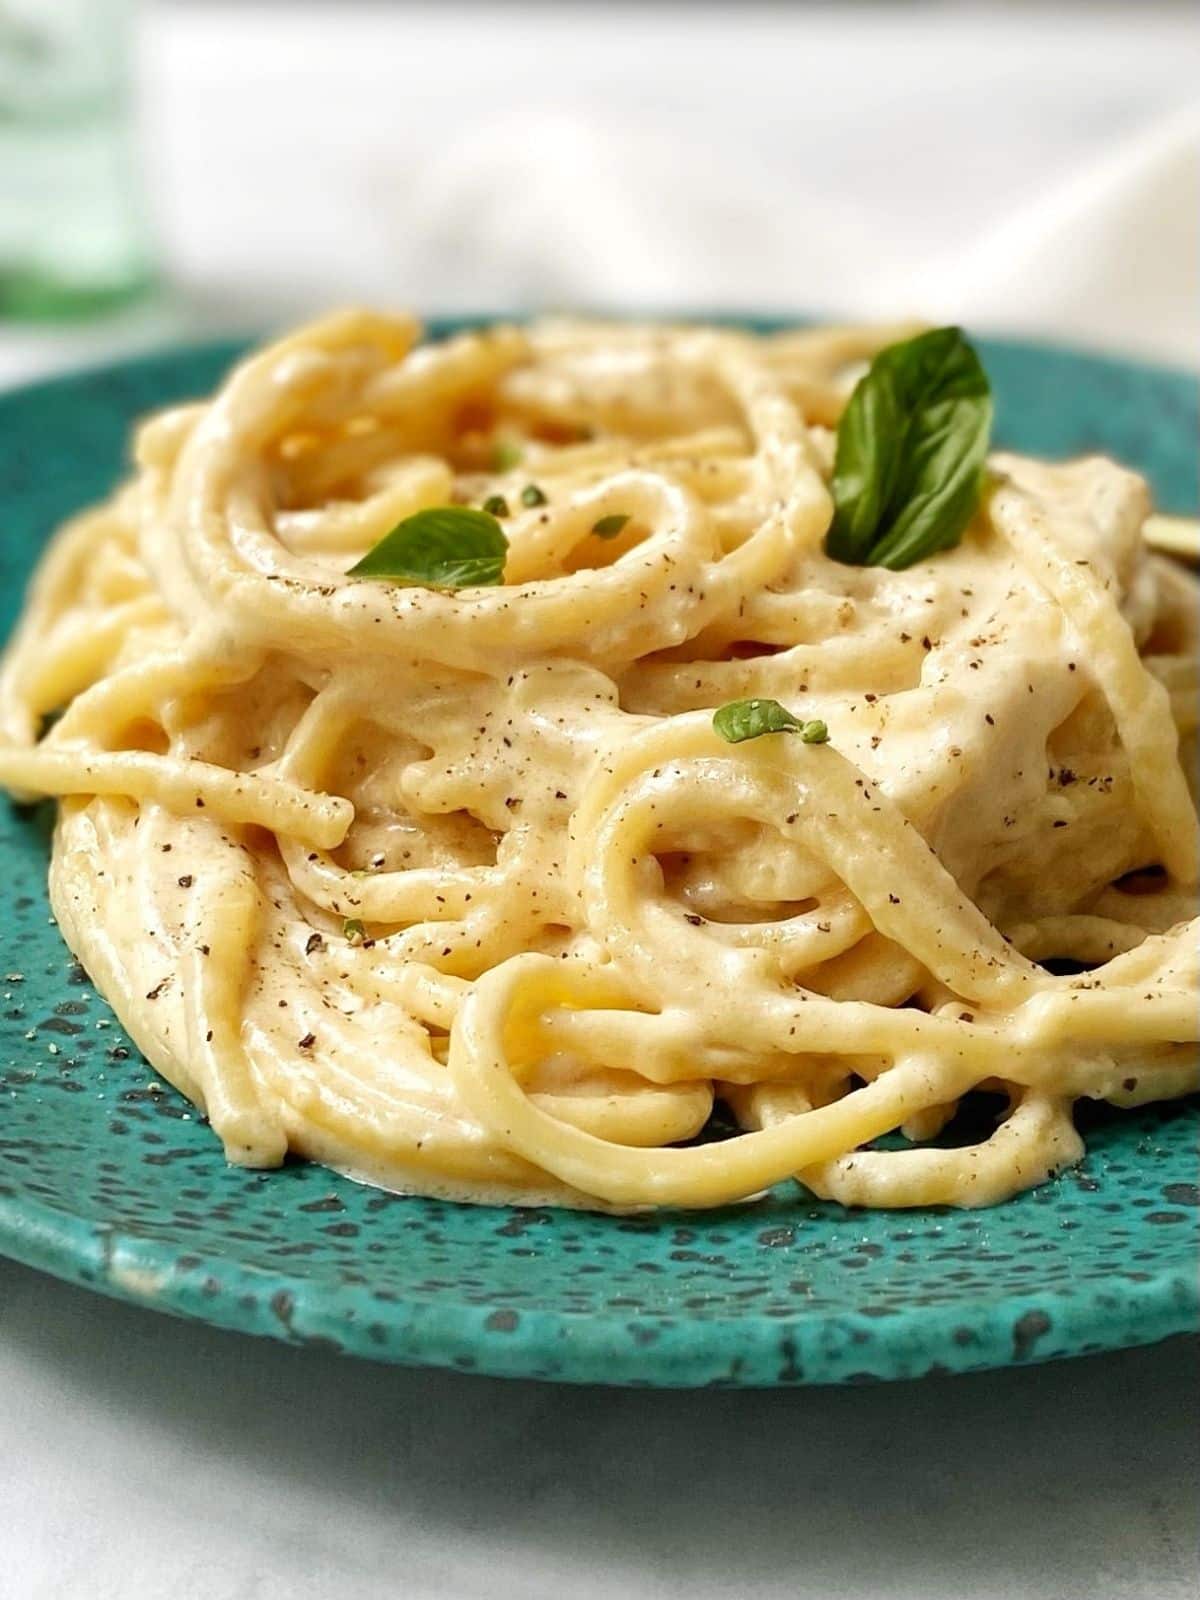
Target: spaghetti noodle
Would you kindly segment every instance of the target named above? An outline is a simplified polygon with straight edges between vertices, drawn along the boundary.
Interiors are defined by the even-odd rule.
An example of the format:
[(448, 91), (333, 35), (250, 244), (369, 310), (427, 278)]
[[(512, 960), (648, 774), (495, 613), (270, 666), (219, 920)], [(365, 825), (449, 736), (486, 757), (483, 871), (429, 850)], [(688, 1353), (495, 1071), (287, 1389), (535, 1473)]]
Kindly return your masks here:
[[(489, 328), (423, 347), (412, 321), (344, 312), (247, 359), (211, 401), (173, 409), (141, 428), (133, 481), (61, 531), (42, 560), (0, 678), (0, 781), (19, 795), (61, 797), (49, 881), (65, 937), (153, 1065), (205, 1110), (231, 1161), (271, 1166), (292, 1150), (389, 1188), (473, 1200), (611, 1207), (718, 1205), (794, 1177), (815, 1193), (858, 1206), (987, 1205), (1044, 1180), (1083, 1153), (1071, 1110), (1080, 1097), (1133, 1106), (1197, 1087), (1196, 816), (1185, 775), (1197, 738), (1196, 589), (1190, 577), (1144, 547), (1142, 481), (1100, 458), (1055, 466), (995, 455), (991, 488), (959, 546), (897, 572), (826, 556), (834, 429), (863, 363), (895, 335), (885, 329), (804, 331), (765, 337), (709, 328), (561, 323)], [(429, 507), (489, 505), (504, 522), (503, 582), (449, 591), (350, 571), (400, 521)], [(728, 744), (713, 727), (713, 710), (740, 697), (772, 697), (828, 728), (823, 744), (777, 735)], [(931, 1143), (977, 1088), (1002, 1095), (1003, 1119), (980, 1144)], [(734, 1125), (728, 1138), (703, 1137), (719, 1101)]]

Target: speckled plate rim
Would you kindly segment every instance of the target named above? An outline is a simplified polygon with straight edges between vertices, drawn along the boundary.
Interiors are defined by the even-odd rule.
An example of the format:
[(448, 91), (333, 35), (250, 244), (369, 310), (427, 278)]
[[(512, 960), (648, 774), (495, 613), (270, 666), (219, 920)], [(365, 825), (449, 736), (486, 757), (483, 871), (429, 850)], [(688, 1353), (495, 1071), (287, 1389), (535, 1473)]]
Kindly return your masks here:
[(786, 1325), (756, 1315), (696, 1325), (710, 1340), (663, 1351), (630, 1342), (627, 1317), (524, 1308), (511, 1320), (451, 1301), (398, 1304), (389, 1308), (395, 1342), (386, 1351), (353, 1334), (356, 1296), (340, 1287), (201, 1254), (184, 1270), (173, 1252), (142, 1238), (122, 1237), (102, 1224), (69, 1221), (35, 1203), (0, 1203), (0, 1254), (109, 1297), (225, 1330), (402, 1366), (431, 1366), (492, 1376), (661, 1389), (782, 1387), (909, 1379), (1038, 1363), (1154, 1344), (1177, 1334), (1200, 1333), (1200, 1287), (1185, 1274), (1156, 1274), (1113, 1295), (1122, 1310), (1122, 1334), (1107, 1337), (1096, 1321), (1096, 1302), (1037, 1288), (996, 1299), (959, 1331), (947, 1331), (944, 1311), (930, 1317), (921, 1306), (888, 1318), (885, 1374), (865, 1355), (860, 1368), (847, 1367), (843, 1351), (861, 1321), (857, 1314), (801, 1316)]
[(357, 1296), (336, 1284), (253, 1268), (227, 1257), (197, 1253), (183, 1268), (174, 1249), (58, 1214), (35, 1203), (0, 1202), (0, 1254), (109, 1297), (214, 1327), (388, 1363), (548, 1381), (656, 1388), (764, 1387), (902, 1380), (1040, 1363), (1156, 1343), (1176, 1335), (1200, 1333), (1200, 1284), (1183, 1273), (1158, 1273), (1112, 1294), (1121, 1318), (1097, 1325), (1096, 1301), (1035, 1287), (980, 1305), (958, 1329), (947, 1330), (945, 1313), (916, 1306), (887, 1318), (886, 1371), (879, 1370), (879, 1352), (848, 1364), (845, 1353), (869, 1320), (856, 1313), (800, 1315), (787, 1325), (756, 1315), (695, 1324), (699, 1338), (685, 1346), (644, 1347), (631, 1340), (625, 1314), (520, 1308), (519, 1314), (489, 1313), (454, 1301), (397, 1303), (388, 1308), (394, 1339), (386, 1351), (354, 1332)]
[[(397, 1302), (387, 1312), (394, 1337), (379, 1349), (357, 1318), (357, 1296), (349, 1287), (202, 1251), (180, 1258), (177, 1245), (118, 1230), (95, 1216), (68, 1215), (21, 1193), (0, 1197), (0, 1254), (116, 1299), (217, 1327), (402, 1364), (474, 1371), (491, 1375), (655, 1387), (764, 1386), (911, 1378), (934, 1373), (966, 1372), (1112, 1350), (1200, 1331), (1200, 1280), (1195, 1273), (1160, 1270), (1112, 1291), (1108, 1318), (1096, 1316), (1104, 1301), (1035, 1284), (974, 1303), (968, 1327), (952, 1328), (945, 1308), (914, 1305), (887, 1318), (885, 1347), (857, 1371), (844, 1352), (870, 1325), (848, 1294), (846, 1313), (799, 1313), (787, 1323), (752, 1313), (697, 1322), (693, 1341), (648, 1348), (631, 1341), (625, 1313), (522, 1307), (518, 1316), (449, 1300)], [(0, 393), (0, 431), (6, 415), (46, 392), (68, 392), (83, 379), (107, 374), (150, 383), (190, 356), (234, 358), (250, 341), (232, 339), (180, 345), (121, 362), (101, 363)], [(981, 340), (989, 350), (1019, 358), (1060, 355), (1115, 374), (1193, 384), (1187, 371), (1026, 340)], [(762, 328), (796, 324), (801, 318), (723, 312), (719, 320)], [(434, 336), (489, 318), (481, 315), (429, 320)]]

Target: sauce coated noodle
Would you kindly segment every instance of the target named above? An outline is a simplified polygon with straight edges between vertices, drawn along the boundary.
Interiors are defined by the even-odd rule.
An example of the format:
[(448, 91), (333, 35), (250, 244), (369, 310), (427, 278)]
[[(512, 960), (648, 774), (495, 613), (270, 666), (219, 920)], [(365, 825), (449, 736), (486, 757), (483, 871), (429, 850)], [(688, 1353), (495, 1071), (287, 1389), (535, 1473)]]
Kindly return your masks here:
[[(1133, 1106), (1196, 1088), (1196, 817), (1184, 774), (1195, 761), (1195, 585), (1142, 545), (1147, 496), (1141, 480), (1100, 458), (1056, 466), (996, 455), (993, 490), (958, 548), (897, 573), (826, 558), (832, 433), (858, 371), (894, 330), (836, 329), (762, 337), (709, 329), (564, 323), (491, 329), (423, 347), (413, 322), (348, 312), (306, 328), (246, 361), (211, 400), (157, 416), (137, 436), (137, 475), (109, 503), (64, 527), (42, 560), (0, 681), (0, 780), (18, 794), (62, 797), (51, 870), (52, 903), (66, 937), (151, 1063), (206, 1111), (232, 1162), (270, 1166), (290, 1149), (388, 1187), (464, 1199), (607, 1207), (719, 1205), (793, 1176), (817, 1194), (860, 1206), (986, 1205), (1042, 1181), (1083, 1153), (1071, 1110), (1080, 1097)], [(445, 592), (346, 575), (394, 523), (424, 507), (504, 499), (508, 558), (501, 586)], [(828, 745), (776, 735), (730, 746), (712, 730), (713, 708), (757, 695), (828, 724)], [(930, 1143), (978, 1087), (1002, 1095), (1007, 1114), (980, 1144)], [(700, 1143), (717, 1100), (742, 1133)], [(899, 1128), (908, 1147), (870, 1147)]]

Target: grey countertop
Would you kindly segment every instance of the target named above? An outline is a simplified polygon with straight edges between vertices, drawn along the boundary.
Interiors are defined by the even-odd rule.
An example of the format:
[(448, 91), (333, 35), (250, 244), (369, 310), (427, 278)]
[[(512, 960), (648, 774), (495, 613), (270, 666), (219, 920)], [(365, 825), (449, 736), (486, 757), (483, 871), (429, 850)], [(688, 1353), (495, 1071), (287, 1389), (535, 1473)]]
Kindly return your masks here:
[(518, 1596), (525, 1600), (707, 1599), (1006, 1600), (1193, 1600), (1198, 1547), (1200, 1349), (1189, 1339), (1112, 1356), (974, 1376), (842, 1389), (677, 1393), (559, 1387), (372, 1366), (167, 1320), (0, 1261), (0, 1594), (7, 1600), (310, 1600), (458, 1600)]

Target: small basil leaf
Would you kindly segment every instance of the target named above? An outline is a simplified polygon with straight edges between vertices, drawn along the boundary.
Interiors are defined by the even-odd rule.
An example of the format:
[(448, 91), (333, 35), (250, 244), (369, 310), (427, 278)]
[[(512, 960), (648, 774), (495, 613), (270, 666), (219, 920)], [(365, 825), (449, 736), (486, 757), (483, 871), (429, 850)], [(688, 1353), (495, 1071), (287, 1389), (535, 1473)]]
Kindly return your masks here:
[(448, 506), (425, 509), (401, 521), (350, 570), (349, 576), (384, 579), (404, 585), (451, 589), (500, 585), (509, 543), (496, 518), (488, 512), (465, 507)]
[(520, 446), (513, 441), (503, 440), (495, 444), (492, 454), (492, 470), (497, 473), (505, 473), (517, 467), (523, 458), (523, 452)]
[(544, 506), (547, 502), (547, 498), (541, 487), (534, 483), (529, 483), (522, 490), (520, 496), (521, 503), (528, 507)]
[(790, 732), (799, 734), (805, 743), (824, 743), (829, 738), (825, 723), (816, 720), (802, 722), (775, 700), (755, 698), (727, 703), (715, 711), (712, 720), (714, 730), (727, 742), (738, 743), (772, 733)]
[(992, 402), (987, 377), (972, 346), (957, 327), (936, 329), (880, 351), (856, 387), (839, 425), (833, 478), (834, 520), (826, 541), (827, 554), (843, 562), (902, 568), (957, 543), (979, 503), (992, 419)]
[(615, 513), (601, 517), (593, 526), (590, 532), (603, 539), (610, 539), (619, 535), (630, 520), (630, 514)]

